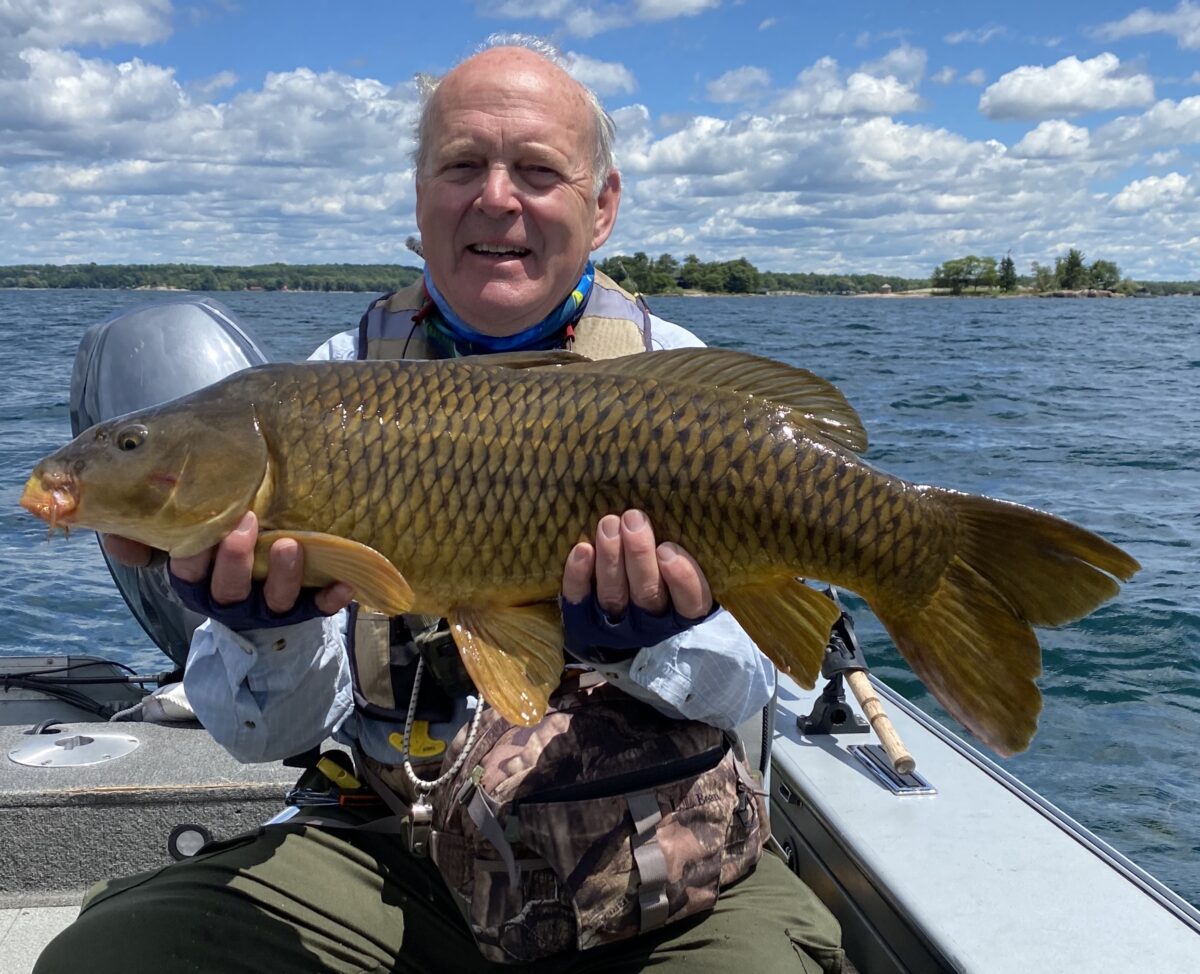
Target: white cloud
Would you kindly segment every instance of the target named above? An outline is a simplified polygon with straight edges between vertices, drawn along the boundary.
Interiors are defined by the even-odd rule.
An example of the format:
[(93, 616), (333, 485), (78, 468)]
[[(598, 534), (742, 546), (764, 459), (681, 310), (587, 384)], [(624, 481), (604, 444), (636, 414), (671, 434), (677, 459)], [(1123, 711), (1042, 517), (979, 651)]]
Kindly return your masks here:
[(1195, 198), (1195, 191), (1190, 178), (1177, 172), (1172, 172), (1162, 177), (1152, 176), (1139, 180), (1134, 180), (1113, 197), (1111, 204), (1114, 209), (1123, 212), (1139, 212), (1154, 209), (1175, 209), (1180, 203), (1191, 203)]
[(143, 45), (164, 39), (171, 34), (171, 0), (107, 0), (102, 5), (90, 0), (5, 0), (0, 6), (0, 50), (18, 50), (31, 47), (51, 48), (78, 45), (129, 43)]
[(168, 118), (181, 107), (185, 96), (170, 70), (135, 59), (117, 64), (97, 59), (86, 59), (71, 51), (28, 48), (18, 56), (24, 70), (0, 79), (0, 124), (10, 128), (33, 127), (47, 129), (76, 124), (95, 126), (102, 123), (147, 122)]
[(33, 191), (12, 193), (9, 197), (9, 201), (13, 206), (27, 208), (46, 208), (58, 206), (62, 198), (56, 194)]
[(758, 27), (758, 31), (764, 31), (772, 29), (778, 23), (778, 19), (774, 17), (769, 17), (761, 21)]
[(913, 47), (905, 42), (877, 60), (865, 63), (859, 69), (862, 73), (877, 77), (893, 77), (907, 85), (915, 85), (923, 77), (927, 63), (927, 56), (924, 49)]
[(718, 78), (707, 85), (706, 89), (709, 100), (719, 103), (732, 103), (744, 101), (761, 93), (770, 83), (770, 76), (764, 69), (752, 66), (744, 66), (726, 72)]
[(1200, 49), (1200, 5), (1186, 0), (1182, 0), (1173, 12), (1160, 13), (1141, 8), (1122, 19), (1104, 24), (1094, 29), (1093, 35), (1104, 40), (1112, 40), (1154, 33), (1165, 33), (1174, 37), (1181, 48)]
[(988, 27), (966, 30), (961, 30), (944, 36), (943, 40), (947, 43), (953, 45), (968, 43), (985, 44), (994, 39), (1004, 37), (1008, 35), (1007, 27), (993, 25)]
[(1062, 158), (1083, 156), (1088, 152), (1090, 145), (1090, 138), (1088, 130), (1061, 120), (1049, 120), (1041, 123), (1034, 129), (1027, 133), (1012, 149), (1014, 155), (1025, 158)]
[(799, 74), (795, 85), (780, 97), (777, 108), (784, 113), (806, 116), (885, 115), (916, 110), (920, 104), (920, 99), (911, 87), (891, 75), (882, 78), (860, 71), (851, 74), (843, 81), (837, 62), (832, 58), (825, 56)]
[(236, 84), (238, 79), (234, 72), (225, 70), (205, 79), (193, 83), (188, 86), (190, 93), (200, 100), (207, 100)]
[(931, 76), (930, 80), (935, 84), (944, 85), (948, 85), (955, 79), (957, 72), (955, 68), (948, 66), (944, 66)]
[(1071, 115), (1148, 104), (1154, 100), (1153, 80), (1143, 74), (1121, 74), (1119, 57), (1107, 52), (1085, 61), (1071, 55), (1050, 66), (1023, 66), (1005, 74), (983, 92), (979, 104), (980, 112), (993, 119), (1029, 119), (1047, 115)]
[(985, 84), (987, 79), (986, 72), (981, 68), (977, 68), (963, 76), (962, 80), (964, 84), (979, 87)]
[(1162, 99), (1141, 115), (1120, 117), (1102, 126), (1096, 131), (1093, 143), (1114, 156), (1128, 156), (1138, 150), (1200, 143), (1200, 94), (1180, 100)]
[(650, 21), (656, 21), (676, 18), (682, 16), (692, 16), (720, 5), (720, 0), (635, 0), (635, 12), (639, 19)]
[(582, 38), (590, 38), (607, 31), (625, 27), (638, 23), (656, 23), (700, 14), (720, 6), (721, 0), (632, 0), (622, 3), (595, 4), (570, 0), (477, 0), (482, 13), (490, 16), (520, 20), (537, 19), (558, 22), (558, 28), (564, 35)]
[(619, 94), (629, 94), (636, 90), (636, 83), (633, 73), (626, 67), (618, 62), (608, 62), (597, 60), (576, 52), (568, 52), (565, 56), (568, 72), (577, 80), (593, 89), (600, 96)]

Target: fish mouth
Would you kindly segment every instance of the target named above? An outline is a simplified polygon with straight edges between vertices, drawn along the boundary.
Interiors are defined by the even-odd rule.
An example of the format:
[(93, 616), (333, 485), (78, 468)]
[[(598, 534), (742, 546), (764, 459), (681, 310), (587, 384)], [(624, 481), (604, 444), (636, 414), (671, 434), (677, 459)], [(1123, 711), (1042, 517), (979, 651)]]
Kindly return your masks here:
[(63, 473), (47, 473), (40, 475), (35, 472), (27, 482), (19, 502), (26, 510), (49, 524), (51, 534), (61, 526), (65, 533), (69, 525), (73, 522), (79, 499), (77, 487), (72, 478)]

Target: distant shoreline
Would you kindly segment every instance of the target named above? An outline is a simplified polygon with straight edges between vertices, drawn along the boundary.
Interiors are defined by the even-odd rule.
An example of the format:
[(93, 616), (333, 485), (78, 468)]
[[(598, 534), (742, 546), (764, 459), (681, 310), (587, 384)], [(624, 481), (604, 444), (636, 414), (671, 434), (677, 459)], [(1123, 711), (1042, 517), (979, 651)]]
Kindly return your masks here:
[[(968, 298), (998, 300), (1037, 299), (1121, 299), (1143, 297), (1200, 297), (1200, 292), (1175, 292), (1167, 294), (1127, 294), (1084, 290), (1040, 292), (1022, 291), (1014, 293), (978, 292), (956, 294), (928, 289), (910, 291), (845, 293), (785, 291), (766, 293), (760, 292), (748, 293), (691, 291), (650, 293), (643, 295), (649, 299), (671, 298), (702, 299), (823, 298), (903, 300), (926, 299), (959, 299)], [(386, 288), (358, 289), (271, 289), (256, 287), (220, 290), (166, 286), (139, 285), (131, 287), (39, 287), (0, 286), (0, 292), (85, 291), (138, 293), (200, 293), (217, 294), (240, 293), (287, 294), (383, 294)]]

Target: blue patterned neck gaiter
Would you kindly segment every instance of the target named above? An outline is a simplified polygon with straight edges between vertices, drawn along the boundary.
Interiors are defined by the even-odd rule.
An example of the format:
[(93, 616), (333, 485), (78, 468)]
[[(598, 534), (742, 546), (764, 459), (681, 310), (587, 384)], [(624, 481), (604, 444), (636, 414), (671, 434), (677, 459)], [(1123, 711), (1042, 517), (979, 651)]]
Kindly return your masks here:
[(594, 265), (589, 261), (578, 283), (562, 304), (543, 320), (514, 335), (498, 337), (477, 332), (452, 310), (434, 284), (426, 267), (423, 285), (434, 307), (421, 317), (430, 344), (440, 358), (448, 358), (510, 351), (543, 350), (563, 347), (565, 330), (579, 318), (594, 283)]

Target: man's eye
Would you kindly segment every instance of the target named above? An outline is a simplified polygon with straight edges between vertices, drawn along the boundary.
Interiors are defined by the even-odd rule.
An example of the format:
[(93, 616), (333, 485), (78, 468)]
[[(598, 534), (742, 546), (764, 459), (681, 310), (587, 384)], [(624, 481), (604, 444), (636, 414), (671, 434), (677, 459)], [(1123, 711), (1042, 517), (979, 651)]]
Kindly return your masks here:
[(560, 176), (557, 170), (549, 166), (529, 165), (521, 168), (524, 178), (531, 184), (537, 186), (548, 186), (558, 181)]

